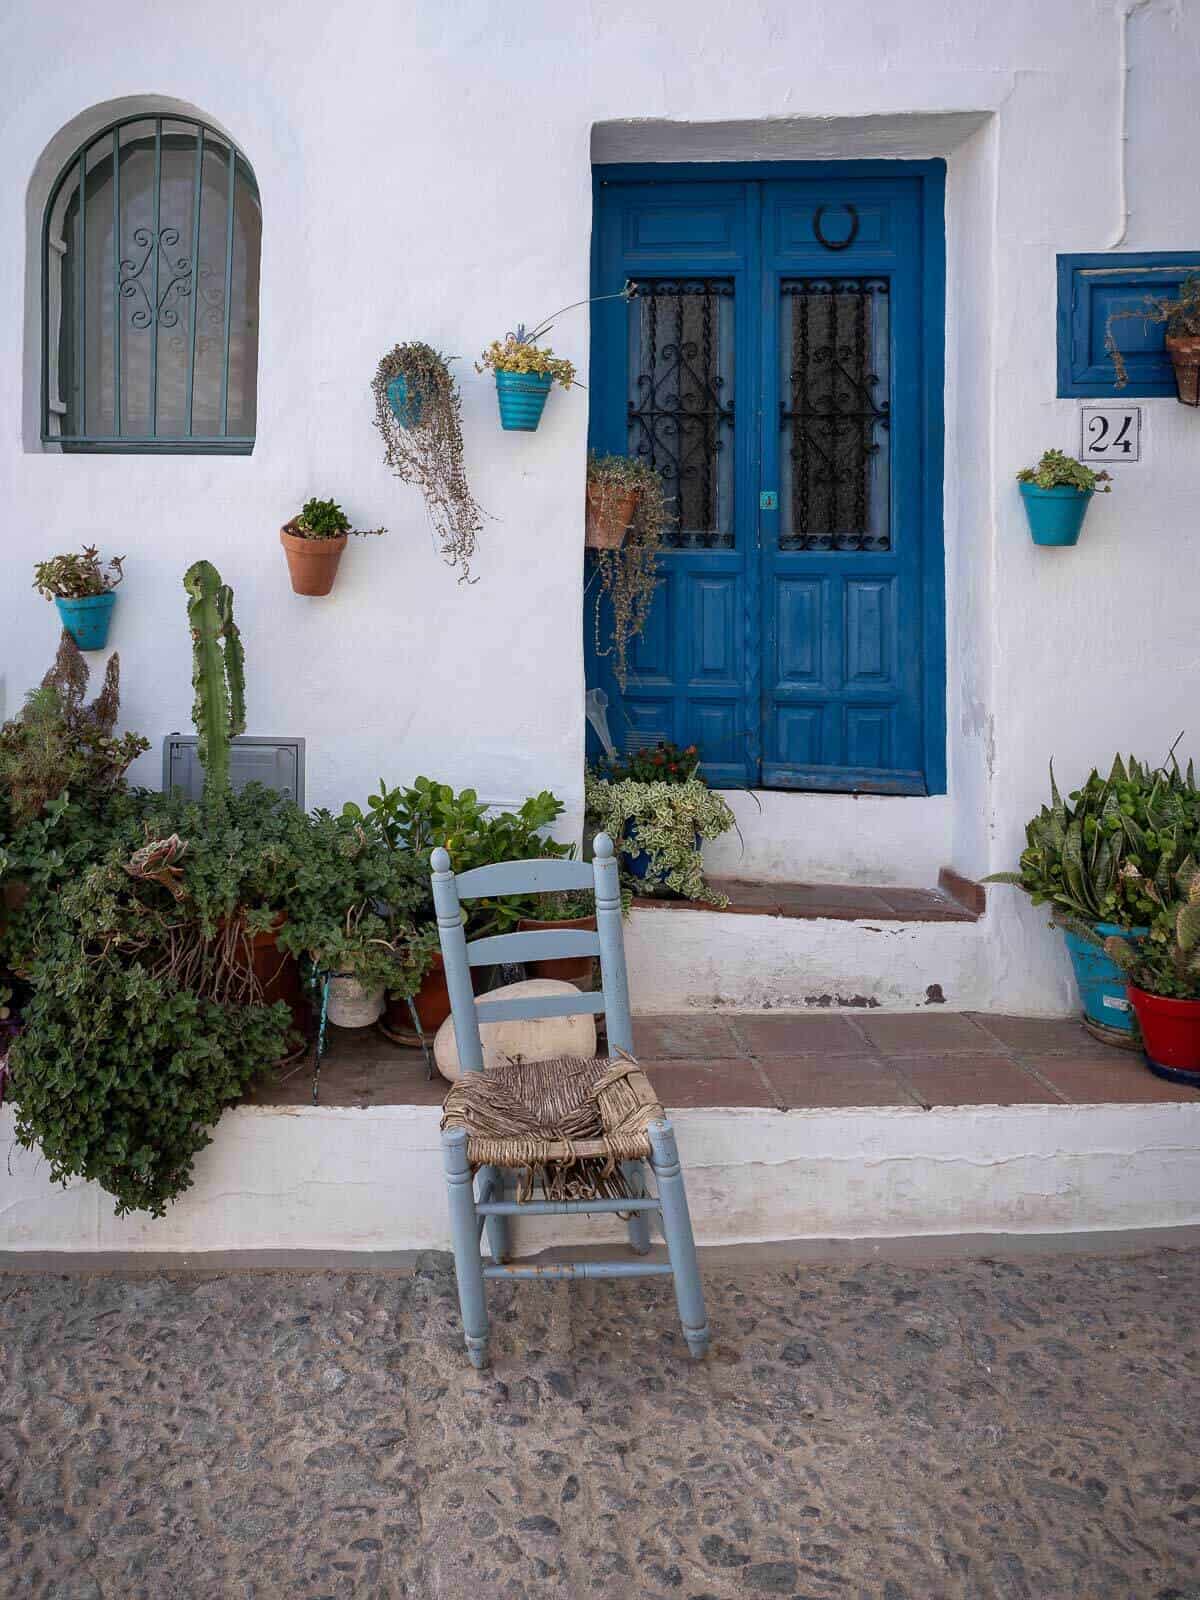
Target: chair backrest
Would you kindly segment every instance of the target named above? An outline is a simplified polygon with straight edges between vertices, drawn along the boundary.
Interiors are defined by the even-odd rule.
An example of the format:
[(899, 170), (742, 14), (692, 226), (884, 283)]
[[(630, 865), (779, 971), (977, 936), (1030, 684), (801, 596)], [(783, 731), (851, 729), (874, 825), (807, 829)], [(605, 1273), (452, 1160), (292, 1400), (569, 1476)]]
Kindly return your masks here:
[[(593, 863), (544, 859), (499, 863), (454, 874), (449, 853), (439, 846), (431, 855), (433, 893), (460, 1063), (464, 1071), (483, 1070), (479, 1023), (549, 1016), (605, 1014), (607, 1021), (609, 1049), (632, 1052), (632, 1028), (624, 951), (618, 866), (612, 839), (602, 832), (593, 841)], [(478, 897), (593, 889), (598, 932), (573, 929), (516, 932), (467, 941), (460, 902)], [(474, 999), (471, 966), (584, 956), (600, 957), (602, 992), (502, 1000)]]

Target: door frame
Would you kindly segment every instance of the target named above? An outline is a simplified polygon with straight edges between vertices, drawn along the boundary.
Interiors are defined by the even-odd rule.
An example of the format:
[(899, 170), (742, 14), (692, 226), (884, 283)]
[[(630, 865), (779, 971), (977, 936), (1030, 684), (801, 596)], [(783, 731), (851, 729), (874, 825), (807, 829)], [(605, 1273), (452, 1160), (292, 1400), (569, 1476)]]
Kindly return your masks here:
[[(946, 294), (945, 160), (854, 160), (666, 163), (632, 162), (593, 165), (593, 220), (590, 259), (592, 294), (605, 292), (598, 284), (600, 270), (599, 189), (606, 183), (766, 182), (773, 179), (872, 178), (917, 178), (921, 197), (920, 237), (922, 246), (919, 345), (919, 424), (922, 521), (921, 554), (922, 744), (926, 797), (947, 792), (947, 659), (944, 506), (945, 348)], [(759, 583), (745, 584), (746, 607), (762, 611)], [(761, 513), (755, 512), (753, 526), (756, 550), (762, 547)], [(758, 425), (749, 431), (755, 456), (761, 455)], [(762, 616), (747, 617), (747, 628), (758, 634)], [(594, 434), (595, 411), (589, 415), (589, 438)]]

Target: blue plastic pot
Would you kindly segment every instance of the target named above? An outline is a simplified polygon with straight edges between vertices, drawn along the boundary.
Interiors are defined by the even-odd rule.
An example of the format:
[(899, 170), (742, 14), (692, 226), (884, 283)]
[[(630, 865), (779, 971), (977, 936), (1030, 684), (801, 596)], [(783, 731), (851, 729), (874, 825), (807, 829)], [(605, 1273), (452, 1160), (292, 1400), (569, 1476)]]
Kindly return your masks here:
[(1083, 491), (1066, 485), (1044, 490), (1035, 484), (1022, 482), (1019, 486), (1029, 522), (1033, 543), (1043, 546), (1072, 546), (1077, 543), (1088, 505), (1094, 491)]
[(554, 380), (548, 375), (497, 371), (495, 376), (502, 429), (513, 431), (536, 431)]
[[(1120, 1033), (1133, 1035), (1134, 1015), (1127, 994), (1128, 977), (1104, 952), (1065, 928), (1065, 936), (1085, 1014), (1089, 1020)], [(1114, 924), (1099, 923), (1094, 930), (1102, 938), (1115, 934), (1136, 942), (1150, 931), (1145, 927), (1126, 929)]]
[(420, 422), (423, 410), (423, 398), (418, 392), (410, 395), (406, 376), (398, 375), (386, 385), (386, 393), (389, 405), (400, 426), (409, 429), (416, 427)]
[[(651, 872), (651, 858), (648, 851), (644, 850), (633, 856), (622, 854), (621, 865), (635, 878), (644, 881)], [(637, 842), (637, 824), (629, 823), (626, 829), (626, 840), (631, 844)], [(695, 836), (695, 847), (700, 850), (702, 842), (701, 835), (697, 832)]]
[(111, 615), (117, 596), (111, 590), (101, 594), (79, 598), (56, 598), (55, 603), (64, 627), (81, 650), (96, 650), (104, 648), (107, 642)]

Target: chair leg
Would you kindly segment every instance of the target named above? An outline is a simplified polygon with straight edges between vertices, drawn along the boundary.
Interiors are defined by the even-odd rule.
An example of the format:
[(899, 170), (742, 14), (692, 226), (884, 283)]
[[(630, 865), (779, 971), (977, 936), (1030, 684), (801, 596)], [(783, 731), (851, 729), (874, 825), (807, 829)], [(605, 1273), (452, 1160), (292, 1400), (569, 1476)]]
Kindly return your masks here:
[(651, 1123), (649, 1130), (653, 1168), (657, 1182), (665, 1238), (672, 1268), (679, 1314), (689, 1351), (694, 1358), (702, 1358), (711, 1343), (703, 1292), (684, 1182), (673, 1129), (668, 1120)]
[[(504, 1216), (492, 1216), (487, 1219), (486, 1231), (492, 1263), (498, 1266), (511, 1258), (511, 1218)], [(504, 1182), (501, 1170), (494, 1167), (479, 1168), (477, 1176), (480, 1189), (489, 1178), (493, 1181), (492, 1199), (499, 1200), (504, 1199)]]
[(463, 1128), (443, 1131), (442, 1144), (460, 1308), (466, 1345), (471, 1362), (477, 1369), (488, 1365), (488, 1322), (482, 1261), (480, 1253), (473, 1180), (467, 1158), (467, 1134)]
[[(649, 1213), (641, 1211), (629, 1214), (628, 1231), (630, 1247), (635, 1254), (644, 1255), (649, 1252), (651, 1244)], [(643, 1197), (647, 1193), (643, 1164), (639, 1161), (622, 1163), (622, 1168), (628, 1183), (630, 1193), (636, 1197)]]

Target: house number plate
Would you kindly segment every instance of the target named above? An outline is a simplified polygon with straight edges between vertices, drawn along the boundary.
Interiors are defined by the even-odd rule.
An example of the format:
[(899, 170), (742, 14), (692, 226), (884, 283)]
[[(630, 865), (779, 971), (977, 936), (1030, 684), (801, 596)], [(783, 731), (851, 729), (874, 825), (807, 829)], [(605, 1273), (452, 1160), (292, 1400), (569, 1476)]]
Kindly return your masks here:
[(1140, 462), (1142, 443), (1142, 408), (1138, 406), (1085, 406), (1081, 407), (1081, 437), (1080, 460), (1107, 465)]

